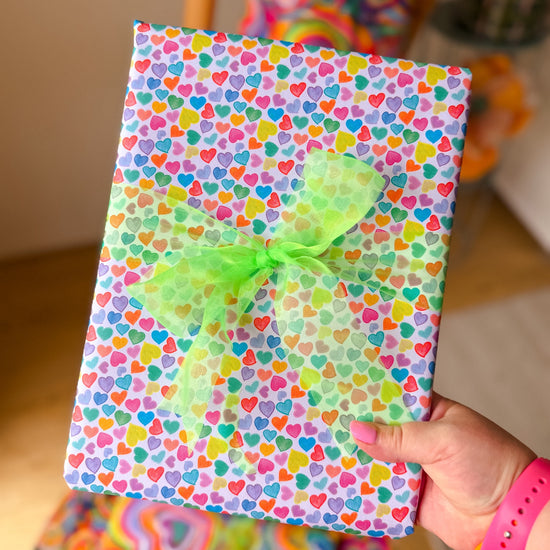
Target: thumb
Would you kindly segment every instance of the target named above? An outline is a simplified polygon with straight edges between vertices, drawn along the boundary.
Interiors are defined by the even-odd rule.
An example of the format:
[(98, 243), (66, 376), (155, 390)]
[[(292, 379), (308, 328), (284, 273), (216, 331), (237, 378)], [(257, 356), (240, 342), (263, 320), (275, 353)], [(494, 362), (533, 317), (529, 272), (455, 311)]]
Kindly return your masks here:
[(437, 457), (442, 447), (443, 438), (438, 421), (416, 422), (411, 422), (400, 425), (386, 425), (378, 423), (371, 423), (356, 421), (351, 421), (350, 430), (359, 448), (375, 459), (385, 462), (412, 462), (422, 464), (431, 464)]

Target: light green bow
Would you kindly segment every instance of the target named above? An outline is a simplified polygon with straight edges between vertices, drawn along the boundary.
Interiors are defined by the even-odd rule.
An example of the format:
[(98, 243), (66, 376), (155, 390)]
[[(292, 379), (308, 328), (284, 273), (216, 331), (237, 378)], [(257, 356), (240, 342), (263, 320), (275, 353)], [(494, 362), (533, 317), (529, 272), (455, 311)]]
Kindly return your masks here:
[[(271, 239), (265, 244), (208, 216), (180, 201), (152, 192), (152, 209), (163, 203), (176, 219), (164, 230), (179, 243), (145, 279), (128, 287), (129, 293), (148, 309), (153, 317), (177, 336), (196, 335), (172, 386), (159, 407), (180, 414), (190, 450), (201, 436), (207, 407), (220, 376), (227, 378), (243, 366), (231, 349), (231, 337), (247, 315), (257, 292), (269, 277), (276, 281), (274, 308), (281, 345), (291, 366), (300, 371), (301, 387), (310, 390), (310, 404), (317, 406), (338, 441), (349, 454), (356, 448), (347, 432), (351, 418), (365, 418), (374, 396), (384, 400), (386, 410), (377, 414), (389, 422), (411, 420), (410, 414), (403, 404), (398, 386), (382, 368), (376, 368), (361, 351), (367, 343), (367, 337), (357, 329), (345, 300), (337, 293), (342, 281), (369, 286), (373, 290), (389, 293), (388, 299), (395, 297), (395, 291), (382, 288), (373, 275), (374, 268), (361, 261), (345, 259), (341, 249), (332, 243), (360, 221), (376, 202), (384, 185), (384, 179), (366, 163), (353, 158), (312, 149), (305, 161), (302, 187), (291, 196)], [(240, 399), (231, 393), (225, 400), (225, 423), (220, 435), (235, 438), (238, 427), (234, 410)], [(369, 378), (371, 382), (379, 382), (377, 395), (361, 389)], [(307, 308), (312, 312), (310, 319), (303, 316)], [(244, 464), (239, 454), (235, 463)], [(318, 360), (321, 353), (329, 360)], [(310, 354), (314, 348), (316, 361)], [(340, 414), (340, 422), (333, 421)]]

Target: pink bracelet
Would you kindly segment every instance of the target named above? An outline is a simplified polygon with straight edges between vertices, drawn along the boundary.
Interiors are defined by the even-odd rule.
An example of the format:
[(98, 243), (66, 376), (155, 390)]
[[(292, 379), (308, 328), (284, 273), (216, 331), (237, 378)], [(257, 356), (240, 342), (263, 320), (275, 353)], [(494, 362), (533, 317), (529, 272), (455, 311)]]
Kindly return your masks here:
[(550, 499), (550, 460), (539, 458), (531, 463), (522, 473), (513, 485), (498, 509), (481, 546), (481, 550), (497, 550), (501, 549), (514, 550), (524, 550), (531, 530), (538, 516)]

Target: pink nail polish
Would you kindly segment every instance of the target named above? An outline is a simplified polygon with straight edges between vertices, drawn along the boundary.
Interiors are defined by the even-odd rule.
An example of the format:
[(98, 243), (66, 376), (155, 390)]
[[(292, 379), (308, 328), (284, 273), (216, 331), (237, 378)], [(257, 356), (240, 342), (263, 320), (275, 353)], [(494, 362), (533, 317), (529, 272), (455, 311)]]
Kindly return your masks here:
[(378, 435), (376, 429), (371, 425), (367, 423), (356, 421), (352, 421), (350, 424), (350, 430), (355, 440), (367, 444), (371, 444), (375, 443)]

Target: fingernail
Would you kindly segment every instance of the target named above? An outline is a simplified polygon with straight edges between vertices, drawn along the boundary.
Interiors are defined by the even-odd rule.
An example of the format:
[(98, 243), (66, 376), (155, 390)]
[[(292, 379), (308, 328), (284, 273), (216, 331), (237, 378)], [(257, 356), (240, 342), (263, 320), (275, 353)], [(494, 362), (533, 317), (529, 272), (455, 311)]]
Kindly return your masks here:
[(352, 421), (350, 424), (350, 430), (354, 439), (360, 442), (367, 444), (371, 444), (375, 443), (378, 435), (376, 429), (370, 424), (358, 421)]

